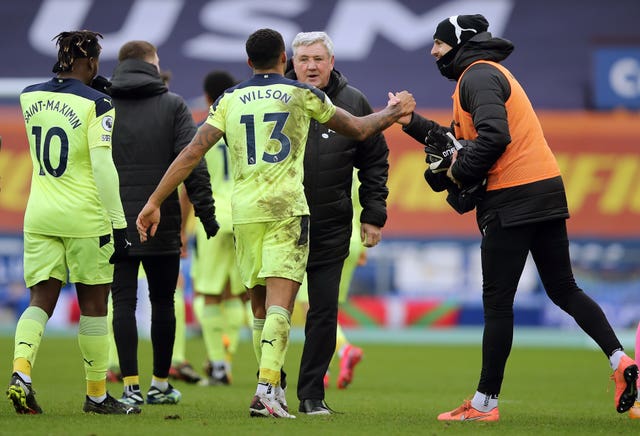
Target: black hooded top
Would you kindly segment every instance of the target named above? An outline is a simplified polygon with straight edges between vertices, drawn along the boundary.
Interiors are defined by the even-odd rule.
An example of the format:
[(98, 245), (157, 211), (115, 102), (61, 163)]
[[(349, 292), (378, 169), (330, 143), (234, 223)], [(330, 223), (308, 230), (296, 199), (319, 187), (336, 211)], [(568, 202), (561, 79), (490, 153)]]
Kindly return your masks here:
[[(190, 111), (182, 97), (170, 92), (160, 76), (156, 66), (140, 60), (131, 59), (120, 62), (113, 73), (110, 91), (116, 112), (112, 143), (114, 160), (119, 176), (121, 196), (128, 227), (128, 236), (132, 244), (129, 255), (158, 255), (180, 253), (180, 242), (181, 214), (177, 191), (173, 192), (161, 205), (161, 219), (156, 235), (143, 244), (139, 242), (135, 223), (137, 216), (173, 160), (195, 135), (196, 127)], [(190, 200), (194, 206), (196, 217), (211, 218), (215, 212), (208, 170), (203, 159), (184, 182)]]
[[(491, 64), (479, 63), (469, 67), (473, 63), (480, 60), (500, 62), (507, 58), (515, 48), (509, 40), (492, 37), (491, 32), (481, 32), (439, 60), (438, 67), (444, 76), (459, 82), (461, 108), (472, 115), (474, 125), (478, 135), (474, 140), (459, 139), (464, 147), (458, 153), (458, 159), (452, 170), (454, 177), (462, 183), (464, 188), (473, 188), (482, 182), (490, 168), (495, 164), (511, 141), (505, 105), (511, 94), (511, 85), (503, 73)], [(476, 198), (470, 207), (477, 206), (477, 217), (479, 224), (497, 212), (501, 219), (510, 225), (569, 217), (563, 182), (561, 176), (548, 179), (517, 186), (490, 191)], [(457, 197), (460, 191), (447, 177), (444, 172), (434, 174), (428, 170), (424, 177), (435, 191), (449, 190), (448, 202), (452, 203), (452, 197)], [(437, 124), (414, 113), (411, 123), (403, 129), (418, 141), (424, 142), (426, 133)]]

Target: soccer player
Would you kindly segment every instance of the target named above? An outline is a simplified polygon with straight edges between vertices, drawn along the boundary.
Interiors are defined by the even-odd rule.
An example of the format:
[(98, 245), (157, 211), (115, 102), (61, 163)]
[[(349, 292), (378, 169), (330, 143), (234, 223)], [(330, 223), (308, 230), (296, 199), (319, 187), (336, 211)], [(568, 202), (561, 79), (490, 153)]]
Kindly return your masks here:
[[(224, 140), (220, 140), (206, 153), (205, 157), (210, 174), (212, 189), (216, 203), (216, 216), (221, 228), (216, 237), (208, 240), (202, 226), (196, 226), (195, 245), (191, 266), (191, 277), (196, 298), (201, 298), (202, 305), (196, 312), (201, 328), (207, 354), (208, 362), (205, 368), (206, 376), (200, 384), (204, 386), (229, 385), (231, 381), (231, 361), (237, 349), (240, 331), (245, 321), (245, 305), (243, 297), (247, 292), (240, 275), (235, 256), (231, 210), (231, 196), (233, 189), (228, 148)], [(205, 98), (209, 107), (214, 103), (223, 92), (238, 82), (226, 71), (213, 71), (206, 75), (203, 84)], [(225, 347), (223, 335), (228, 338), (228, 343)]]
[(458, 408), (437, 415), (439, 421), (499, 421), (498, 400), (513, 339), (513, 304), (518, 285), (527, 257), (531, 253), (547, 295), (555, 304), (574, 318), (577, 323), (598, 345), (608, 359), (612, 369), (615, 386), (614, 402), (617, 412), (623, 413), (633, 406), (637, 390), (638, 367), (626, 353), (601, 308), (576, 283), (572, 272), (566, 223), (569, 215), (563, 181), (556, 159), (546, 141), (540, 123), (524, 89), (501, 63), (515, 48), (510, 41), (492, 36), (488, 29), (489, 24), (483, 15), (454, 15), (441, 21), (436, 28), (431, 52), (442, 75), (457, 82), (453, 95), (453, 120), (450, 130), (416, 114), (400, 119), (406, 133), (425, 145), (429, 167), (425, 173), (426, 180), (434, 191), (448, 191), (447, 201), (461, 214), (476, 208), (476, 219), (482, 235), (481, 256), (483, 282), (482, 297), (485, 322), (482, 343), (482, 367), (476, 393)]
[(248, 37), (246, 44), (249, 65), (255, 75), (224, 93), (211, 108), (208, 119), (199, 129), (195, 137), (171, 165), (140, 213), (136, 224), (141, 241), (153, 240), (160, 222), (160, 205), (191, 171), (208, 150), (224, 136), (230, 153), (231, 172), (233, 176), (232, 215), (238, 263), (244, 284), (250, 291), (254, 320), (254, 347), (259, 366), (258, 386), (250, 406), (250, 415), (290, 418), (280, 383), (280, 374), (289, 342), (290, 316), (297, 291), (304, 275), (308, 253), (309, 212), (302, 182), (305, 145), (310, 119), (314, 118), (336, 131), (363, 139), (388, 127), (401, 116), (410, 114), (415, 106), (414, 98), (407, 92), (389, 93), (389, 104), (381, 111), (359, 119), (336, 107), (323, 92), (307, 85), (283, 77), (286, 59), (284, 42), (280, 33), (271, 29), (259, 29)]
[[(138, 240), (134, 241), (128, 257), (116, 263), (112, 290), (113, 298), (113, 328), (124, 385), (124, 391), (121, 400), (130, 404), (177, 404), (181, 398), (181, 392), (173, 387), (168, 380), (174, 343), (176, 322), (175, 317), (174, 296), (180, 268), (181, 226), (181, 212), (176, 185), (163, 206), (163, 213), (166, 218), (158, 231), (158, 236), (151, 243), (142, 245)], [(114, 160), (120, 179), (124, 210), (127, 220), (132, 223), (155, 185), (174, 159), (193, 137), (196, 127), (189, 109), (182, 97), (170, 92), (160, 74), (159, 59), (156, 47), (146, 41), (133, 40), (123, 44), (119, 51), (119, 62), (114, 71), (110, 90), (118, 116), (118, 123), (114, 126), (113, 147)], [(141, 392), (138, 365), (138, 340), (136, 315), (139, 265), (144, 269), (148, 284), (151, 307), (151, 339), (153, 354), (153, 370), (150, 386), (144, 399)], [(197, 215), (211, 238), (218, 231), (213, 198), (205, 162), (201, 161), (185, 181), (186, 189)]]
[(141, 413), (139, 408), (120, 403), (106, 392), (106, 376), (108, 357), (107, 299), (113, 275), (113, 263), (125, 255), (130, 244), (126, 239), (126, 224), (118, 187), (118, 176), (111, 155), (111, 138), (115, 115), (111, 99), (106, 95), (88, 86), (98, 73), (101, 34), (86, 30), (59, 33), (55, 38), (58, 49), (58, 59), (53, 69), (57, 76), (51, 80), (25, 88), (20, 97), (33, 165), (31, 187), (24, 219), (24, 274), (26, 285), (30, 290), (30, 305), (22, 314), (16, 326), (13, 371), (7, 394), (18, 414), (39, 414), (43, 412), (36, 400), (32, 384), (31, 373), (47, 322), (53, 314), (62, 286), (67, 280), (75, 284), (80, 310), (78, 340), (84, 362), (87, 390), (83, 411), (104, 414), (126, 414)]

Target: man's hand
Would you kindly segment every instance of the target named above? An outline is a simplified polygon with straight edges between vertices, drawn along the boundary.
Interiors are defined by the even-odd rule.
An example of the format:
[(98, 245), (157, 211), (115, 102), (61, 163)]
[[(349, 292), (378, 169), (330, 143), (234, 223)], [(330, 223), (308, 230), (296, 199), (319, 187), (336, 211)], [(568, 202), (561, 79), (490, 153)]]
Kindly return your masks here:
[(404, 126), (409, 125), (412, 119), (413, 113), (412, 114), (406, 115), (399, 118), (396, 122), (401, 125)]
[(361, 236), (361, 240), (365, 247), (373, 247), (379, 243), (381, 239), (381, 228), (372, 224), (365, 223), (361, 223), (361, 231), (360, 229)]
[(426, 155), (426, 161), (429, 165), (429, 167), (434, 174), (442, 171), (446, 171), (452, 164), (454, 155), (456, 154), (456, 148), (451, 138), (447, 134), (447, 130), (440, 127), (436, 127), (428, 131), (425, 141), (426, 144), (424, 148)]
[(403, 116), (409, 115), (413, 112), (416, 106), (416, 102), (412, 94), (405, 90), (406, 91), (396, 92), (395, 94), (391, 92), (388, 93), (389, 100), (387, 106), (398, 106), (401, 112), (400, 117), (405, 117)]
[(121, 261), (126, 259), (128, 256), (129, 247), (131, 247), (131, 242), (127, 238), (127, 231), (126, 227), (121, 229), (113, 229), (114, 251), (109, 260), (109, 263), (114, 264)]
[(151, 203), (147, 202), (138, 216), (136, 222), (136, 226), (141, 242), (146, 242), (149, 237), (155, 236), (160, 219), (160, 208)]

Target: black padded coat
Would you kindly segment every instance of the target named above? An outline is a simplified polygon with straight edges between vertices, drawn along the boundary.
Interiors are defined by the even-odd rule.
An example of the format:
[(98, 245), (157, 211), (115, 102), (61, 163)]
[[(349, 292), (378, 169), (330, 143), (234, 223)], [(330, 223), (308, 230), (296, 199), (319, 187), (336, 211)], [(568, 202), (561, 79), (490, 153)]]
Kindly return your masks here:
[[(351, 235), (353, 211), (351, 193), (354, 167), (358, 169), (357, 174), (360, 181), (359, 196), (363, 209), (359, 222), (384, 227), (387, 218), (386, 201), (388, 194), (387, 182), (388, 176), (388, 148), (384, 135), (378, 134), (368, 138), (364, 141), (358, 141), (336, 133), (315, 120), (311, 120), (304, 161), (304, 180), (305, 192), (310, 211), (310, 251), (308, 265), (313, 266), (345, 259), (349, 253), (349, 244)], [(349, 85), (345, 76), (334, 69), (327, 86), (323, 91), (327, 94), (334, 104), (357, 116), (367, 115), (373, 112), (365, 96), (357, 89)], [(297, 79), (293, 69), (289, 69), (286, 76), (293, 79)]]
[[(196, 127), (190, 111), (182, 97), (168, 91), (155, 66), (144, 61), (131, 59), (121, 62), (115, 69), (110, 90), (116, 112), (113, 134), (113, 157), (119, 176), (121, 197), (127, 222), (128, 236), (132, 244), (129, 255), (162, 255), (180, 253), (180, 242), (181, 214), (177, 191), (173, 192), (161, 205), (161, 219), (156, 235), (141, 245), (135, 223), (138, 214), (173, 160), (195, 135)], [(196, 215), (202, 219), (213, 217), (215, 210), (208, 170), (203, 159), (184, 182), (189, 199), (193, 203)]]

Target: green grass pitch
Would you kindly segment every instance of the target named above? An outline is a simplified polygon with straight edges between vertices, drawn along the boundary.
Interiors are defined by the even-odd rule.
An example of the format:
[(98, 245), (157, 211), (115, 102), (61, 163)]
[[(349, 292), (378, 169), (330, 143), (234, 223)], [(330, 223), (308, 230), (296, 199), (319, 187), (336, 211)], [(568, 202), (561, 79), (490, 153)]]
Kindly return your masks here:
[[(480, 368), (480, 345), (364, 344), (365, 356), (357, 368), (353, 384), (346, 391), (335, 388), (337, 370), (334, 365), (332, 384), (327, 391), (326, 400), (331, 407), (341, 413), (330, 416), (307, 417), (299, 414), (296, 420), (249, 418), (248, 406), (255, 389), (256, 362), (249, 341), (243, 341), (233, 363), (233, 385), (226, 387), (201, 387), (180, 382), (173, 383), (183, 394), (182, 402), (174, 406), (143, 406), (142, 414), (134, 416), (110, 416), (88, 415), (82, 412), (85, 388), (82, 362), (76, 338), (45, 335), (32, 376), (38, 400), (45, 413), (37, 416), (17, 415), (6, 398), (0, 404), (0, 435), (261, 435), (467, 435), (587, 435), (640, 434), (640, 422), (616, 413), (613, 400), (614, 388), (607, 360), (600, 351), (583, 348), (553, 348), (514, 347), (508, 364), (500, 402), (501, 421), (494, 423), (443, 423), (436, 420), (437, 414), (455, 407), (474, 392)], [(292, 410), (297, 410), (298, 402), (295, 391), (301, 344), (298, 340), (291, 345), (285, 367), (289, 375), (288, 401)], [(145, 392), (149, 385), (151, 372), (151, 350), (149, 342), (141, 340), (139, 352), (142, 388)], [(198, 371), (205, 358), (202, 339), (195, 337), (188, 340), (187, 355)], [(6, 383), (10, 378), (13, 341), (11, 337), (0, 337)], [(115, 398), (122, 394), (122, 385), (109, 383), (108, 388)]]

